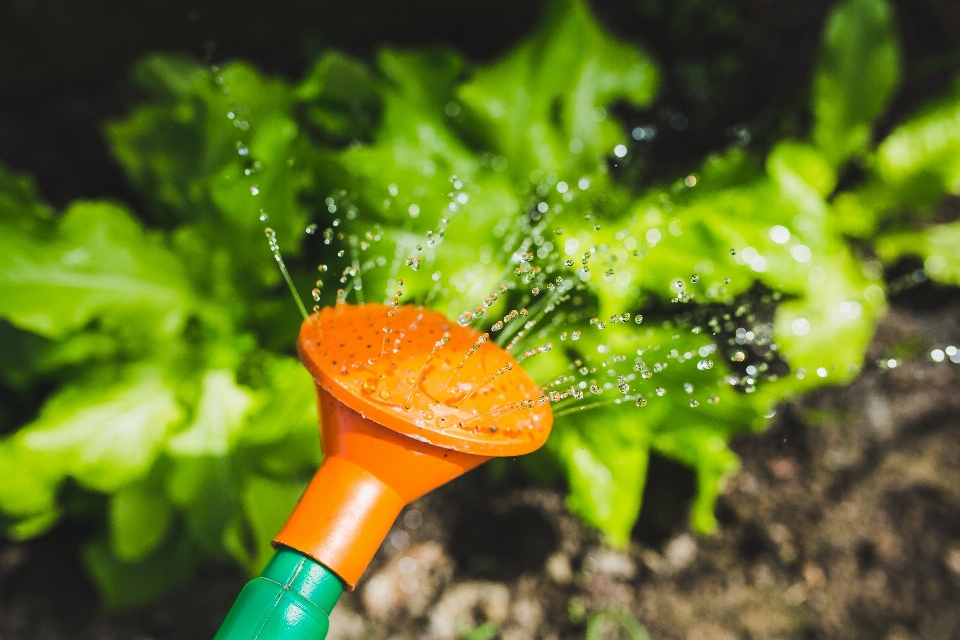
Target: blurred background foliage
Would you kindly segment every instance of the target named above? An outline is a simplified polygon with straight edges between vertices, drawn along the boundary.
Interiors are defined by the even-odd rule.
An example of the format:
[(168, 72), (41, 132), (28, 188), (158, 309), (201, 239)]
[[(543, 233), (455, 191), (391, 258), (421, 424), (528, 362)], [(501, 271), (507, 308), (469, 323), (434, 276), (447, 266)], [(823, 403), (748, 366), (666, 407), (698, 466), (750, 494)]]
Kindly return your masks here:
[[(144, 603), (188, 576), (202, 559), (232, 560), (255, 572), (270, 555), (269, 542), (320, 460), (312, 384), (292, 353), (299, 319), (264, 240), (264, 225), (275, 230), (302, 296), (312, 289), (319, 261), (330, 269), (320, 302), (331, 304), (338, 274), (363, 271), (363, 296), (379, 301), (402, 272), (405, 300), (423, 300), (454, 317), (493, 291), (516, 266), (522, 278), (490, 311), (490, 319), (544, 299), (530, 292), (561, 277), (576, 284), (563, 304), (564, 326), (547, 325), (540, 336), (559, 347), (529, 363), (542, 381), (584, 366), (613, 397), (621, 380), (630, 386), (627, 403), (562, 415), (544, 452), (492, 469), (568, 486), (570, 508), (615, 545), (627, 544), (641, 508), (651, 451), (693, 468), (698, 482), (690, 523), (700, 533), (714, 528), (713, 504), (738, 462), (725, 443), (735, 433), (762, 428), (780, 401), (822, 384), (842, 384), (856, 375), (889, 290), (927, 280), (960, 285), (960, 234), (953, 197), (960, 194), (960, 61), (936, 15), (951, 8), (869, 0), (768, 7), (743, 2), (549, 2), (419, 6), (417, 10), (364, 2), (334, 7), (211, 5), (205, 9), (132, 8), (92, 17), (118, 37), (108, 47), (65, 25), (81, 5), (12, 7), (0, 30), (9, 63), (0, 68), (0, 84), (13, 105), (0, 113), (7, 168), (0, 170), (0, 472), (0, 511), (7, 536), (36, 537), (68, 517), (90, 524), (83, 557), (109, 604)], [(763, 56), (763, 47), (794, 47), (796, 56)], [(126, 24), (157, 20), (145, 40)], [(422, 269), (400, 264), (426, 244)], [(929, 28), (932, 36), (904, 38), (904, 30)], [(758, 10), (773, 33), (756, 34)], [(567, 328), (583, 332), (577, 343), (559, 335)], [(764, 66), (790, 57), (794, 68)], [(535, 258), (519, 261), (521, 243)], [(42, 44), (59, 32), (66, 42)]]

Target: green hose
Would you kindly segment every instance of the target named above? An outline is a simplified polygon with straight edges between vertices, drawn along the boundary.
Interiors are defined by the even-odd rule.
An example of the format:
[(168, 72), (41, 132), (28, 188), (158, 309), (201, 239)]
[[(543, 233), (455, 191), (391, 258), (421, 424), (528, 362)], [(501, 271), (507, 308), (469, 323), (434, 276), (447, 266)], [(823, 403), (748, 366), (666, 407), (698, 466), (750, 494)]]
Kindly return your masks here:
[(334, 573), (318, 562), (292, 549), (281, 546), (260, 576), (247, 583), (238, 597), (213, 640), (321, 640), (326, 637), (329, 626), (329, 615), (343, 591), (344, 583)]

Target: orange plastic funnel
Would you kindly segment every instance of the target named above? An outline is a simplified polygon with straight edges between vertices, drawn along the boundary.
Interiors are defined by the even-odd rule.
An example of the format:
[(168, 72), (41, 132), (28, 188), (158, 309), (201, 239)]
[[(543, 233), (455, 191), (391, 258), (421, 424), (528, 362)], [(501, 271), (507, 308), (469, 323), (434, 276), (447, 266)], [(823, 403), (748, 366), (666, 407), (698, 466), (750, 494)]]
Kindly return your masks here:
[(521, 455), (539, 448), (546, 440), (553, 422), (549, 403), (540, 401), (543, 393), (511, 355), (473, 329), (459, 326), (439, 313), (421, 307), (342, 304), (315, 314), (303, 323), (298, 342), (301, 359), (316, 381), (320, 406), (324, 461), (274, 542), (299, 550), (333, 570), (351, 588), (356, 584), (404, 505), (492, 457)]

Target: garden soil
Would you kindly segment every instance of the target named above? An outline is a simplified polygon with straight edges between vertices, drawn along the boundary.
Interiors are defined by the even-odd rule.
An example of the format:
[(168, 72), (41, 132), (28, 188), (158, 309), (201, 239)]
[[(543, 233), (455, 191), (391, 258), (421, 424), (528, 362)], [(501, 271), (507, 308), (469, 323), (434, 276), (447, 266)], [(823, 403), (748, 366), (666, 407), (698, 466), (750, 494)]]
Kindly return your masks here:
[[(588, 623), (602, 628), (602, 638), (628, 637), (612, 620), (622, 611), (641, 621), (653, 640), (819, 639), (932, 640), (960, 638), (960, 364), (932, 361), (931, 349), (960, 344), (960, 300), (955, 292), (928, 289), (892, 309), (880, 325), (863, 374), (849, 387), (824, 389), (801, 401), (779, 407), (768, 432), (742, 436), (731, 445), (742, 457), (742, 470), (730, 481), (717, 506), (719, 529), (707, 537), (690, 533), (683, 515), (693, 492), (693, 477), (684, 469), (658, 457), (652, 463), (644, 510), (630, 546), (621, 550), (609, 548), (565, 509), (562, 491), (527, 486), (510, 474), (496, 481), (482, 468), (417, 501), (402, 514), (355, 592), (344, 595), (332, 617), (330, 640), (584, 639)], [(77, 559), (76, 530), (60, 529), (43, 539), (0, 546), (0, 640), (210, 640), (246, 577), (228, 567), (205, 566), (197, 580), (149, 608), (138, 612), (105, 614)]]

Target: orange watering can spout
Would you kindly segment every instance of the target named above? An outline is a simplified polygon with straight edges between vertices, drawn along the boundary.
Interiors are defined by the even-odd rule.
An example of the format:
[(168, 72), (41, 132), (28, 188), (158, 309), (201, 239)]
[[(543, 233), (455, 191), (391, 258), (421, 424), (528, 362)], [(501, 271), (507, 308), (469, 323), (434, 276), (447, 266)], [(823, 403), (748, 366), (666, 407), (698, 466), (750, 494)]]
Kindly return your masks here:
[(413, 306), (344, 305), (325, 309), (303, 323), (298, 343), (301, 358), (317, 382), (325, 460), (275, 542), (300, 551), (332, 569), (350, 588), (354, 587), (404, 505), (493, 457), (524, 454), (541, 446), (549, 433), (552, 419), (548, 403), (539, 402), (542, 393), (511, 355), (489, 341), (486, 335), (456, 324), (437, 312)]
[(344, 587), (353, 589), (404, 505), (495, 456), (516, 456), (536, 450), (545, 442), (552, 425), (552, 413), (541, 391), (510, 354), (473, 329), (455, 324), (441, 314), (421, 307), (341, 304), (313, 315), (303, 323), (297, 345), (301, 359), (317, 383), (325, 459), (276, 539), (277, 553), (259, 577), (247, 583), (214, 640), (320, 640), (329, 629), (329, 615)]
[(342, 578), (349, 588), (354, 587), (404, 506), (408, 503), (486, 461), (489, 457), (438, 447), (392, 431), (366, 418), (337, 400), (327, 391), (318, 387), (323, 429), (323, 447), (326, 457), (287, 523), (276, 537), (275, 542), (296, 549), (321, 562)]

